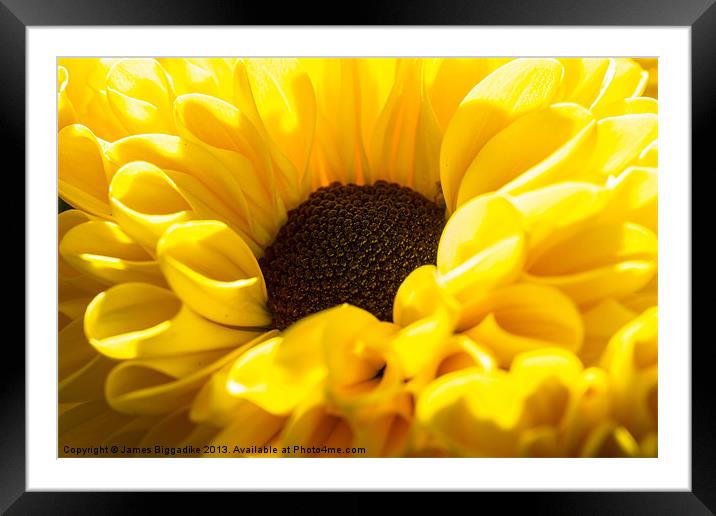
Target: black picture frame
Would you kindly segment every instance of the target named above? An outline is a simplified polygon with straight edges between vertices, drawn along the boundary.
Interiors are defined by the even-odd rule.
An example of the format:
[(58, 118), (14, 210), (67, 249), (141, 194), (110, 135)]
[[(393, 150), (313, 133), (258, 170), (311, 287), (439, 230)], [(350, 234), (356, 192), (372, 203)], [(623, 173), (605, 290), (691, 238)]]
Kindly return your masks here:
[[(606, 0), (579, 2), (572, 0), (527, 1), (515, 0), (470, 1), (424, 0), (384, 5), (378, 2), (361, 2), (351, 6), (302, 3), (278, 7), (265, 2), (206, 0), (195, 2), (184, 0), (67, 0), (58, 3), (47, 0), (0, 0), (0, 104), (3, 157), (13, 157), (14, 168), (5, 170), (6, 177), (25, 168), (25, 136), (25, 119), (26, 29), (33, 26), (64, 25), (276, 25), (280, 24), (375, 25), (541, 25), (682, 26), (691, 28), (692, 70), (692, 168), (706, 175), (712, 167), (713, 123), (716, 115), (716, 0)], [(532, 512), (555, 514), (713, 514), (716, 510), (716, 458), (716, 408), (711, 400), (712, 376), (707, 343), (700, 342), (692, 346), (692, 421), (691, 492), (587, 492), (479, 494), (481, 501), (497, 502), (508, 513), (521, 507)], [(10, 514), (126, 514), (147, 507), (148, 498), (157, 500), (165, 512), (191, 509), (193, 503), (185, 493), (140, 494), (132, 493), (26, 492), (25, 389), (25, 352), (15, 339), (5, 339), (0, 416), (0, 511)], [(350, 494), (340, 504), (347, 513), (372, 512), (383, 504), (372, 494)], [(286, 501), (293, 506), (336, 508), (328, 498), (307, 494), (295, 495)], [(3, 206), (17, 206), (26, 187), (23, 179), (11, 192), (5, 191)], [(424, 507), (424, 497), (417, 493), (408, 500), (401, 513)], [(24, 239), (24, 225), (13, 223), (5, 234)], [(255, 495), (241, 494), (242, 503), (263, 503)], [(227, 495), (210, 494), (212, 506), (221, 504)], [(700, 220), (692, 201), (692, 222)], [(276, 499), (267, 502), (276, 510)], [(20, 262), (16, 254), (11, 262)], [(457, 499), (451, 505), (465, 503)]]

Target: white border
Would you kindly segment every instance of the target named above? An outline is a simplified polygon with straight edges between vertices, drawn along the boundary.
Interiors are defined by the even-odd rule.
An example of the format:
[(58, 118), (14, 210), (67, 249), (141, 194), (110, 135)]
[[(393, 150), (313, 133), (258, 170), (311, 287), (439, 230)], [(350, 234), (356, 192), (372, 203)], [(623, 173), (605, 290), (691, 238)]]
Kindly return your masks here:
[[(343, 28), (133, 27), (83, 28), (29, 27), (27, 31), (27, 284), (27, 490), (43, 490), (314, 489), (356, 489), (581, 490), (690, 490), (691, 422), (690, 383), (691, 338), (690, 333), (690, 141), (690, 27), (616, 28), (533, 27)], [(660, 375), (658, 459), (301, 459), (286, 460), (186, 459), (57, 459), (56, 352), (56, 263), (56, 123), (55, 118), (56, 56), (208, 56), (215, 55), (266, 56), (369, 56), (394, 55), (447, 56), (659, 56), (660, 138), (659, 212), (660, 306)]]

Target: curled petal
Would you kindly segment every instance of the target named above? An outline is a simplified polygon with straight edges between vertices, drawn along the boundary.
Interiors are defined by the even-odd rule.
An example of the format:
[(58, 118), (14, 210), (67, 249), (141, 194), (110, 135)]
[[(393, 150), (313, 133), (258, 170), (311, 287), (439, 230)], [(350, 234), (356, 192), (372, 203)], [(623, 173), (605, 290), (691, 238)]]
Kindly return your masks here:
[(58, 130), (77, 121), (77, 116), (75, 110), (67, 93), (67, 87), (69, 76), (67, 69), (63, 66), (58, 66), (57, 73), (57, 94), (58, 116)]
[(58, 134), (58, 185), (59, 195), (71, 205), (88, 212), (106, 218), (110, 217), (110, 208), (108, 202), (108, 182), (105, 170), (106, 162), (103, 152), (105, 143), (94, 135), (91, 130), (84, 126), (75, 124), (64, 127)]
[(486, 314), (480, 323), (464, 332), (475, 341), (493, 352), (501, 365), (508, 366), (517, 355), (526, 351), (550, 347), (559, 347), (574, 352), (578, 351), (582, 344), (583, 334), (583, 326), (579, 313), (571, 300), (556, 289), (536, 285), (516, 284), (501, 288), (493, 292), (481, 307), (475, 307), (471, 317), (477, 318), (482, 314)]
[(445, 342), (452, 334), (456, 318), (444, 310), (438, 310), (432, 315), (413, 323), (400, 331), (390, 342), (390, 346), (395, 354), (405, 378), (409, 379), (417, 375), (431, 363), (442, 349), (446, 347)]
[(113, 408), (121, 412), (139, 414), (165, 414), (189, 405), (197, 392), (210, 376), (260, 341), (263, 337), (259, 336), (252, 341), (242, 343), (231, 351), (221, 350), (213, 350), (153, 358), (145, 358), (125, 361), (116, 366), (108, 376), (105, 388), (106, 399)]
[(204, 317), (215, 322), (232, 326), (261, 327), (270, 325), (271, 317), (265, 307), (267, 296), (262, 273), (250, 248), (238, 235), (219, 221), (195, 221), (175, 225), (166, 231), (157, 244), (157, 252), (159, 264), (172, 289), (185, 304)]
[(463, 369), (443, 376), (431, 383), (418, 399), (416, 410), (416, 417), (419, 423), (427, 428), (443, 447), (454, 453), (464, 456), (492, 456), (507, 457), (516, 455), (516, 444), (519, 435), (518, 431), (522, 414), (522, 400), (516, 388), (509, 380), (506, 373), (485, 374), (471, 369)]
[(88, 127), (92, 132), (105, 141), (113, 141), (127, 135), (127, 131), (116, 116), (110, 106), (107, 98), (106, 77), (113, 64), (119, 60), (115, 58), (108, 59), (84, 58), (60, 58), (57, 63), (67, 71), (67, 80), (64, 88), (64, 92), (73, 108), (76, 122)]
[[(409, 392), (420, 394), (426, 386), (436, 378), (460, 370), (470, 368), (487, 373), (495, 371), (498, 366), (493, 353), (486, 348), (477, 344), (471, 339), (465, 335), (456, 335), (440, 341), (440, 345), (435, 347), (432, 354), (426, 357), (419, 363), (420, 367), (414, 376), (410, 378), (406, 387)], [(406, 348), (405, 352), (410, 352)]]
[(98, 351), (111, 358), (123, 359), (171, 356), (179, 354), (236, 347), (256, 337), (262, 332), (233, 329), (213, 323), (203, 318), (184, 305), (172, 292), (153, 285), (138, 283), (124, 283), (111, 288), (95, 297), (88, 307), (84, 318), (85, 332), (90, 342)]
[(478, 83), (462, 101), (445, 131), (440, 154), (440, 176), (443, 193), (449, 213), (455, 208), (459, 186), (468, 167), (484, 144), (509, 123), (524, 114), (551, 104), (557, 95), (563, 76), (563, 66), (554, 59), (516, 59), (497, 69)]
[(67, 232), (60, 243), (59, 250), (63, 258), (75, 268), (106, 284), (112, 284), (128, 282), (144, 282), (164, 286), (165, 282), (157, 263), (145, 250), (134, 241), (114, 222), (104, 221), (89, 221), (80, 224)]
[(173, 133), (173, 127), (171, 119), (171, 105), (174, 96), (170, 79), (158, 61), (154, 59), (123, 59), (113, 64), (107, 75), (106, 81), (107, 97), (111, 108), (124, 127), (131, 133)]
[(193, 219), (195, 217), (191, 205), (187, 202), (178, 186), (159, 168), (147, 162), (132, 162), (119, 169), (113, 178), (110, 187), (110, 200), (115, 220), (154, 256), (157, 239), (170, 226), (175, 223)]
[(636, 438), (640, 438), (657, 429), (658, 413), (658, 313), (655, 307), (647, 310), (625, 326), (610, 340), (601, 363), (608, 371), (612, 387), (612, 399), (616, 416)]
[[(61, 256), (58, 245), (58, 309), (73, 319), (77, 317), (64, 310), (70, 302), (70, 311), (74, 311), (72, 307), (79, 308), (75, 300), (91, 298), (106, 288), (105, 283), (100, 282), (77, 270)], [(65, 235), (73, 228), (92, 219), (89, 215), (79, 210), (68, 210), (58, 214), (58, 242), (61, 242)], [(81, 308), (83, 313), (87, 303)]]
[(89, 344), (83, 332), (82, 319), (75, 319), (59, 331), (58, 340), (58, 398), (61, 403), (71, 403), (104, 399), (104, 381), (115, 362), (97, 353), (95, 349)]
[(448, 220), (439, 244), (437, 259), (437, 268), (442, 284), (463, 304), (478, 302), (491, 289), (510, 282), (517, 278), (524, 262), (525, 240), (519, 213), (508, 200), (498, 196), (479, 197), (464, 205)]
[[(460, 184), (457, 200), (458, 207), (478, 195), (498, 190), (523, 174), (537, 175), (532, 169), (536, 168), (549, 169), (560, 166), (564, 169), (561, 173), (555, 170), (541, 170), (542, 183), (548, 183), (545, 175), (550, 174), (553, 182), (568, 174), (573, 174), (573, 169), (583, 166), (584, 161), (593, 147), (596, 134), (596, 123), (591, 113), (577, 104), (555, 104), (545, 109), (524, 115), (500, 131), (485, 144), (468, 167)], [(580, 152), (570, 147), (586, 146)], [(572, 160), (567, 163), (562, 162), (571, 155)]]
[[(360, 309), (346, 304), (307, 317), (288, 328), (283, 336), (272, 339), (250, 351), (236, 361), (229, 374), (227, 388), (235, 396), (252, 401), (268, 412), (279, 415), (286, 415), (322, 385), (328, 373), (326, 345), (341, 347), (354, 341), (368, 325), (376, 323), (375, 317)], [(364, 366), (373, 359), (374, 355), (366, 355), (362, 362)], [(374, 365), (376, 373), (381, 367), (377, 360)]]
[[(291, 456), (314, 457), (320, 457), (333, 456), (320, 451), (324, 447), (347, 449), (356, 445), (356, 439), (357, 429), (352, 422), (333, 407), (320, 401), (320, 397), (308, 399), (293, 412), (280, 436), (280, 442), (292, 447)], [(346, 457), (351, 455), (343, 453), (333, 455), (334, 456)], [(292, 446), (298, 446), (304, 448), (296, 450)]]
[(394, 356), (387, 344), (393, 337), (396, 329), (393, 325), (372, 320), (366, 320), (366, 325), (361, 324), (360, 334), (346, 331), (346, 325), (343, 321), (335, 320), (327, 325), (324, 336), (326, 360), (326, 396), (329, 401), (345, 410), (353, 410), (358, 407), (374, 406), (396, 395), (402, 386), (403, 377), (399, 362)]
[[(210, 191), (217, 200), (209, 206), (222, 215), (222, 220), (257, 242), (268, 242), (272, 238), (253, 218), (239, 180), (231, 171), (206, 149), (199, 145), (172, 135), (151, 134), (127, 137), (106, 147), (106, 155), (114, 173), (123, 166), (134, 161), (147, 161), (166, 171), (176, 171), (189, 175)], [(175, 177), (175, 182), (180, 181)]]
[(424, 265), (412, 271), (399, 287), (394, 300), (393, 311), (393, 322), (402, 327), (406, 327), (412, 323), (429, 316), (440, 309), (444, 309), (453, 314), (458, 314), (460, 310), (459, 304), (443, 286), (439, 279), (436, 266), (432, 265)]
[(211, 443), (221, 446), (230, 443), (229, 450), (231, 457), (241, 456), (248, 457), (268, 457), (273, 455), (264, 453), (255, 454), (251, 451), (255, 447), (279, 447), (278, 438), (287, 420), (286, 416), (278, 416), (265, 411), (256, 405), (242, 399), (232, 416), (231, 420), (213, 439)]

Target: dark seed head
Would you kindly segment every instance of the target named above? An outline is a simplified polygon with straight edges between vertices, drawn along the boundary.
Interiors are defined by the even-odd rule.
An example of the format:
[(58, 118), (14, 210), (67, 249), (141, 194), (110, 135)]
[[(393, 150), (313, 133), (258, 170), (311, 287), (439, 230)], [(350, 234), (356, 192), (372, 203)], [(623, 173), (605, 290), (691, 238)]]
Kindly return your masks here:
[(259, 262), (268, 289), (268, 308), (272, 311), (274, 328), (283, 329), (307, 315), (344, 303), (349, 303), (371, 312), (380, 320), (392, 321), (393, 299), (402, 281), (416, 268), (436, 262), (438, 244), (444, 224), (444, 207), (437, 205), (411, 189), (392, 183), (379, 181), (372, 185), (343, 185), (336, 183), (318, 189), (302, 204), (288, 213), (288, 219)]

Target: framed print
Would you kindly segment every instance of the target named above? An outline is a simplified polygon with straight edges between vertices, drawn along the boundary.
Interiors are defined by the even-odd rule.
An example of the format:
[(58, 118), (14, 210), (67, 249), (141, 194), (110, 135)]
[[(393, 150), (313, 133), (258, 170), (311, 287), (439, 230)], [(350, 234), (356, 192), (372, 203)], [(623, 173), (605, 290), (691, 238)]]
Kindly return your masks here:
[[(57, 12), (42, 3), (6, 1), (1, 8), (3, 30), (7, 152), (18, 155), (26, 170), (26, 359), (10, 352), (5, 416), (3, 509), (19, 515), (59, 504), (76, 514), (93, 505), (124, 513), (140, 494), (69, 494), (62, 491), (386, 491), (527, 491), (525, 502), (551, 514), (564, 504), (593, 512), (708, 513), (713, 506), (712, 410), (703, 347), (691, 345), (691, 169), (705, 159), (713, 101), (716, 8), (704, 1), (656, 11), (645, 4), (589, 6), (575, 11), (555, 2), (525, 19), (514, 18), (507, 3), (476, 10), (457, 4), (453, 13), (425, 4), (406, 16), (384, 8), (350, 26), (259, 26), (272, 18), (207, 3), (196, 18), (183, 3), (117, 11), (82, 2)], [(356, 510), (371, 504), (354, 494)]]

